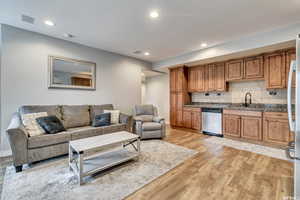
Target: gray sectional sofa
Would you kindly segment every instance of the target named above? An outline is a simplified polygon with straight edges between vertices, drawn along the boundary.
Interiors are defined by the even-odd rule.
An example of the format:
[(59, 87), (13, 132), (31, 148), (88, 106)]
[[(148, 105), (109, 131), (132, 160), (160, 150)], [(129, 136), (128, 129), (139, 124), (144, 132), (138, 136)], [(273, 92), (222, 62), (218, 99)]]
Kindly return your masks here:
[[(109, 104), (104, 105), (46, 105), (24, 106), (20, 107), (18, 112), (14, 114), (8, 127), (7, 132), (13, 155), (13, 162), (17, 172), (22, 171), (22, 165), (66, 154), (68, 153), (68, 144), (70, 140), (74, 140), (110, 133), (125, 130), (130, 131), (131, 125), (131, 116), (120, 113), (120, 123), (102, 127), (92, 127), (91, 123), (94, 116), (103, 112), (103, 110), (113, 110), (113, 105)], [(61, 120), (66, 130), (66, 131), (55, 134), (46, 134), (30, 137), (26, 131), (21, 119), (21, 114), (36, 113), (38, 112), (46, 112), (50, 115), (55, 115)]]

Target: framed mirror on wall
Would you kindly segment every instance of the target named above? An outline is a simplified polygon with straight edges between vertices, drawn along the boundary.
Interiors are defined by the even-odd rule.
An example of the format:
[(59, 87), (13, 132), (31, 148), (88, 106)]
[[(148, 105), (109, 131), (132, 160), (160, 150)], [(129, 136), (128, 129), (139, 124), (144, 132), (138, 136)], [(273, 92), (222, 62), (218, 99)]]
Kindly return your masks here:
[(55, 56), (49, 56), (49, 71), (48, 78), (49, 76), (48, 84), (48, 88), (56, 88), (73, 89), (94, 90), (96, 89), (95, 85), (96, 77), (96, 63), (68, 58), (61, 57)]

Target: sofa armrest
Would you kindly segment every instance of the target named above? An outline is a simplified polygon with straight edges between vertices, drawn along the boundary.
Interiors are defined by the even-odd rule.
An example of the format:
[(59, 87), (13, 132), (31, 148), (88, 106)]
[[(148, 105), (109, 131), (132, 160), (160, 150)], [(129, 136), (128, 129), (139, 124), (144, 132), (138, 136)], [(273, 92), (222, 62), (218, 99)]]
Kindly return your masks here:
[(23, 125), (21, 121), (20, 117), (18, 113), (14, 113), (9, 125), (6, 131), (10, 144), (11, 147), (14, 164), (15, 166), (19, 166), (23, 164), (27, 163), (27, 156), (28, 138), (28, 134)]
[(153, 122), (161, 123), (163, 120), (164, 122), (164, 118), (156, 116), (153, 117)]
[(122, 113), (120, 113), (119, 119), (120, 123), (126, 124), (126, 129), (130, 132), (131, 132), (132, 122), (132, 116)]

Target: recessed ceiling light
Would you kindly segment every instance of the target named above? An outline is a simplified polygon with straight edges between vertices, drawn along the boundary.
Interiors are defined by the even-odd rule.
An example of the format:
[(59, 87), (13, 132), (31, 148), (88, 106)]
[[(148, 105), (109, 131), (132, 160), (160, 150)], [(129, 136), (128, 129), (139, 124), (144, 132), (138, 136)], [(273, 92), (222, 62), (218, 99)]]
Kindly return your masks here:
[(203, 43), (202, 42), (201, 47), (207, 47), (207, 43)]
[(150, 17), (153, 18), (158, 18), (159, 17), (159, 13), (156, 11), (151, 11), (150, 13)]
[(54, 22), (53, 22), (50, 20), (45, 20), (44, 23), (49, 26), (54, 26), (55, 25)]
[(144, 54), (145, 56), (149, 56), (151, 54), (149, 52), (145, 52)]
[(64, 33), (63, 36), (68, 38), (72, 38), (76, 36), (73, 35), (68, 33)]

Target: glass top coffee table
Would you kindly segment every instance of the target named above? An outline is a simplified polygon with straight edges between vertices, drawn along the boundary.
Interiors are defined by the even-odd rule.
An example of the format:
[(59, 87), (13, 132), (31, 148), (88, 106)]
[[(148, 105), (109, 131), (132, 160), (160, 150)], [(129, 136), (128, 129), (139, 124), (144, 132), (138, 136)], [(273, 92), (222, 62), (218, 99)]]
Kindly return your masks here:
[[(80, 186), (83, 182), (83, 177), (88, 176), (111, 167), (122, 163), (139, 157), (140, 153), (140, 139), (138, 135), (130, 133), (126, 131), (119, 132), (108, 134), (92, 137), (71, 141), (70, 140), (69, 147), (69, 166), (71, 170), (73, 170), (78, 177)], [(105, 153), (100, 151), (106, 149)], [(116, 146), (122, 147), (117, 149)], [(102, 152), (100, 153), (94, 153), (96, 152)]]

